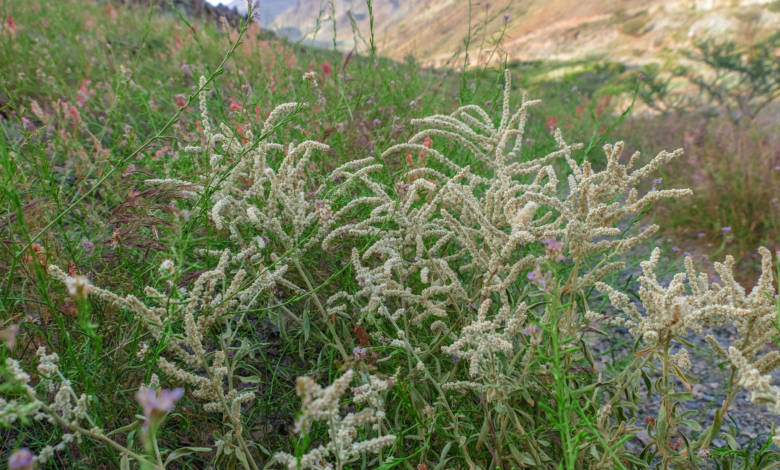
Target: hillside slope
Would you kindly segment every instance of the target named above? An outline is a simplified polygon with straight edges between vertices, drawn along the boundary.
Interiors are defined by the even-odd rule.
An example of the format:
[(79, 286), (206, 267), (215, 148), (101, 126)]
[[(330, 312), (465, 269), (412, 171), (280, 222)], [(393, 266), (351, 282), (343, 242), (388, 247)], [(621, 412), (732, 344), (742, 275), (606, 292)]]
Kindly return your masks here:
[[(471, 65), (487, 60), (493, 43), (503, 34), (501, 56), (513, 60), (556, 59), (561, 60), (609, 56), (613, 60), (640, 63), (662, 59), (669, 52), (685, 46), (693, 39), (714, 36), (748, 42), (780, 28), (780, 10), (776, 2), (764, 0), (674, 0), (621, 0), (614, 2), (599, 1), (549, 0), (479, 2), (463, 0), (386, 0), (374, 2), (374, 29), (377, 46), (381, 54), (397, 59), (412, 55), (424, 65), (445, 66), (456, 51), (461, 50), (469, 31), (468, 19), (471, 8), (472, 40), (470, 47)], [(298, 0), (274, 19), (270, 27), (282, 31), (293, 39), (304, 37), (321, 45), (331, 44), (333, 38), (330, 5), (326, 0)], [(365, 50), (369, 28), (368, 12), (365, 0), (334, 0), (339, 48), (350, 50), (357, 42), (358, 49)], [(366, 41), (353, 34), (350, 12)], [(462, 56), (453, 65), (463, 65)], [(320, 23), (318, 31), (315, 24), (319, 15)]]

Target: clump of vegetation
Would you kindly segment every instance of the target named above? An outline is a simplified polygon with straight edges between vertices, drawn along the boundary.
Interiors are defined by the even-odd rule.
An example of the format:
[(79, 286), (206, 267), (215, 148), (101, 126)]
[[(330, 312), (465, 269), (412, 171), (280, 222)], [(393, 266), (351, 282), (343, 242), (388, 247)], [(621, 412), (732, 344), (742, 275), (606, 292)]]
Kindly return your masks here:
[[(375, 72), (375, 59), (350, 58), (297, 66), (285, 44), (263, 43), (246, 22), (238, 30), (199, 32), (189, 25), (190, 40), (167, 40), (172, 57), (202, 60), (223, 45), (230, 51), (216, 66), (200, 63), (201, 78), (186, 70), (189, 92), (158, 97), (149, 78), (119, 67), (111, 97), (98, 107), (91, 83), (82, 83), (74, 97), (31, 101), (23, 92), (12, 92), (0, 154), (4, 201), (10, 210), (2, 222), (8, 271), (2, 293), (0, 413), (10, 468), (110, 465), (121, 468), (427, 468), (437, 466), (483, 468), (702, 468), (715, 458), (725, 416), (739, 389), (751, 391), (751, 400), (780, 415), (780, 392), (768, 375), (780, 365), (780, 354), (764, 350), (778, 339), (780, 311), (774, 254), (762, 248), (762, 276), (749, 293), (733, 279), (734, 258), (717, 265), (718, 283), (696, 271), (691, 258), (669, 284), (658, 279), (659, 251), (643, 262), (638, 297), (633, 300), (612, 276), (626, 269), (625, 255), (657, 232), (657, 225), (637, 227), (638, 216), (657, 203), (691, 194), (687, 189), (640, 188), (660, 170), (682, 156), (682, 151), (662, 152), (645, 161), (637, 152), (625, 158), (623, 142), (603, 145), (601, 161), (590, 158), (607, 132), (593, 133), (588, 145), (567, 143), (554, 115), (531, 134), (532, 108), (541, 105), (515, 90), (506, 71), (498, 94), (484, 85), (486, 106), (467, 103), (455, 108), (451, 93), (432, 91), (428, 79), (443, 90), (458, 90), (458, 82), (423, 74), (416, 84), (402, 83), (403, 71)], [(738, 336), (728, 345), (707, 339), (730, 373), (726, 397), (711, 423), (698, 423), (678, 406), (690, 397), (690, 346), (683, 336), (712, 325), (733, 326)], [(615, 326), (627, 328), (634, 341), (631, 358), (609, 369), (597, 365), (587, 334)], [(662, 404), (655, 419), (637, 422), (642, 391)], [(626, 441), (644, 428), (653, 442), (633, 453)], [(155, 116), (153, 122), (126, 124), (122, 108)], [(410, 89), (420, 94), (381, 104), (375, 90), (381, 84), (388, 100)], [(253, 66), (265, 71), (265, 91), (247, 78)], [(146, 39), (119, 57), (129, 61), (146, 50)], [(103, 7), (107, 18), (144, 13)], [(779, 453), (765, 448), (750, 458), (771, 461)], [(608, 103), (593, 102), (593, 117), (604, 112)], [(22, 47), (8, 35), (6, 53)], [(257, 49), (271, 51), (261, 62), (254, 62)], [(170, 118), (162, 119), (161, 102), (167, 102)], [(418, 131), (405, 138), (407, 123)]]
[(677, 67), (670, 73), (662, 73), (657, 66), (645, 68), (638, 93), (646, 105), (662, 113), (663, 119), (637, 118), (627, 131), (641, 127), (645, 132), (633, 132), (638, 146), (666, 145), (682, 142), (687, 156), (664, 172), (664, 178), (673, 183), (689, 182), (694, 190), (694, 199), (660, 210), (661, 217), (671, 225), (685, 231), (691, 239), (703, 238), (716, 246), (720, 245), (742, 258), (762, 244), (779, 249), (780, 221), (771, 215), (780, 211), (776, 188), (780, 185), (780, 157), (776, 129), (777, 123), (771, 117), (764, 119), (761, 112), (775, 106), (780, 93), (780, 66), (775, 56), (780, 36), (776, 35), (742, 48), (733, 42), (697, 41), (695, 51), (686, 53), (690, 65)]
[[(649, 66), (644, 70), (639, 95), (647, 105), (664, 112), (683, 112), (698, 108), (708, 103), (715, 105), (736, 126), (752, 123), (765, 107), (775, 101), (780, 95), (780, 67), (775, 54), (780, 40), (780, 34), (776, 34), (747, 46), (740, 46), (732, 41), (700, 40), (695, 42), (695, 51), (683, 51), (683, 55), (692, 63), (688, 66), (679, 65), (670, 73), (662, 74), (657, 66)], [(697, 87), (698, 95), (680, 92), (681, 79)]]

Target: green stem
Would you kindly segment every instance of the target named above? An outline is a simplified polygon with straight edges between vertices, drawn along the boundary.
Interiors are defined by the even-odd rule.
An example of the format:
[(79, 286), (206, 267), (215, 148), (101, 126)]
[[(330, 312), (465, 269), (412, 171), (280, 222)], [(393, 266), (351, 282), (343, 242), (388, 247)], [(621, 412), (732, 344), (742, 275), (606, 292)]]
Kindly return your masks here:
[[(440, 396), (441, 402), (453, 423), (455, 434), (459, 436), (461, 435), (459, 431), (458, 419), (449, 405), (446, 394), (444, 392), (438, 380), (433, 377), (427, 367), (423, 367), (423, 371), (426, 377)], [(416, 353), (406, 337), (403, 338), (406, 351), (418, 362), (422, 362)], [(465, 441), (463, 442), (458, 441), (459, 446), (463, 452), (469, 466), (469, 468), (473, 468), (474, 465), (466, 447)], [(396, 330), (399, 331), (399, 326), (393, 319), (388, 317), (388, 319)]]
[[(230, 405), (228, 404), (223, 391), (222, 384), (217, 384), (216, 388), (219, 400), (222, 406), (223, 412), (223, 423), (226, 416), (236, 430), (242, 430), (243, 426), (240, 420), (236, 420), (232, 414)], [(245, 455), (250, 467), (254, 470), (260, 470), (257, 464), (251, 454), (241, 431), (233, 433), (237, 440), (241, 449)], [(198, 355), (198, 359), (205, 370), (210, 382), (214, 383), (214, 379), (211, 373), (211, 370), (206, 359), (203, 355)]]
[(668, 451), (669, 447), (671, 412), (671, 405), (668, 397), (669, 393), (669, 363), (670, 359), (669, 352), (669, 343), (667, 342), (663, 345), (662, 364), (662, 401), (661, 405), (664, 409), (665, 414), (665, 418), (662, 423), (662, 429), (661, 440), (657, 439), (656, 444), (662, 457), (662, 469), (667, 470), (669, 464), (670, 456)]
[[(736, 367), (731, 366), (731, 372), (727, 389), (727, 394), (726, 399), (722, 402), (720, 412), (721, 418), (725, 415), (731, 403), (736, 396), (739, 390), (739, 386), (735, 386)], [(716, 420), (713, 424), (713, 428), (708, 434), (702, 443), (699, 449), (707, 449), (722, 427), (722, 419), (720, 421)], [(717, 422), (717, 429), (715, 429), (716, 422)]]
[(576, 458), (576, 449), (571, 448), (570, 424), (568, 412), (572, 409), (568, 403), (570, 395), (567, 391), (567, 387), (565, 373), (565, 364), (562, 364), (559, 347), (559, 330), (557, 310), (558, 306), (558, 302), (552, 302), (549, 308), (551, 313), (550, 322), (551, 338), (552, 360), (555, 369), (553, 373), (556, 383), (555, 399), (556, 399), (560, 435), (564, 456), (565, 465), (567, 469), (573, 469)]
[(151, 440), (155, 458), (160, 468), (163, 468), (163, 465), (161, 456), (158, 443), (157, 440), (156, 435), (153, 435)]
[(74, 423), (69, 422), (60, 417), (56, 411), (52, 410), (48, 405), (41, 403), (41, 409), (45, 412), (48, 417), (54, 418), (61, 426), (79, 434), (87, 436), (95, 440), (103, 442), (123, 455), (127, 455), (140, 463), (153, 466), (155, 464), (149, 461), (146, 456), (134, 452), (128, 448), (121, 445), (109, 438), (105, 436), (102, 432), (98, 433), (92, 431), (84, 428)]
[(303, 279), (316, 305), (322, 316), (323, 320), (328, 327), (336, 347), (342, 356), (342, 358), (345, 362), (349, 360), (350, 356), (346, 352), (338, 336), (333, 323), (329, 318), (326, 310), (320, 301), (318, 296), (311, 282), (299, 260), (295, 259), (294, 263), (297, 270)]

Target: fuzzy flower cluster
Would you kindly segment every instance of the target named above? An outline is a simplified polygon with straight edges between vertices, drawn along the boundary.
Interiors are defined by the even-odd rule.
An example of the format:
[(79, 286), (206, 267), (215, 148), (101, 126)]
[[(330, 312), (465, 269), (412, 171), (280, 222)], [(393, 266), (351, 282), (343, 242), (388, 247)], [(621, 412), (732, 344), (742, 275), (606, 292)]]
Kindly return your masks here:
[[(331, 198), (338, 196), (338, 191), (326, 194), (327, 183), (343, 176), (343, 170), (337, 169), (319, 185), (311, 176), (313, 167), (312, 158), (315, 152), (328, 153), (331, 149), (326, 145), (312, 140), (286, 146), (271, 141), (270, 136), (305, 105), (297, 103), (287, 103), (278, 106), (271, 112), (263, 124), (260, 136), (255, 136), (249, 128), (239, 135), (223, 124), (219, 133), (210, 126), (204, 125), (205, 146), (187, 148), (192, 153), (207, 152), (213, 174), (226, 174), (224, 178), (212, 186), (210, 218), (217, 228), (227, 230), (232, 240), (241, 247), (257, 242), (260, 235), (274, 239), (289, 257), (305, 251), (322, 240), (334, 223)], [(206, 123), (209, 119), (204, 90), (200, 100), (202, 122)]]
[[(762, 264), (762, 274), (758, 282), (749, 294), (733, 277), (734, 259), (729, 256), (724, 263), (714, 263), (722, 283), (712, 282), (706, 273), (695, 273), (692, 258), (687, 257), (685, 261), (687, 272), (676, 274), (668, 286), (662, 286), (654, 271), (660, 259), (660, 249), (655, 249), (652, 253), (650, 259), (641, 263), (643, 274), (639, 279), (641, 286), (639, 294), (644, 313), (640, 312), (625, 294), (603, 283), (597, 283), (597, 287), (608, 294), (613, 305), (626, 316), (609, 319), (611, 323), (628, 328), (632, 335), (643, 338), (648, 346), (667, 345), (675, 339), (682, 337), (690, 330), (702, 335), (705, 326), (734, 325), (742, 339), (736, 343), (737, 348), (751, 360), (755, 357), (761, 347), (771, 341), (774, 330), (773, 323), (776, 316), (771, 253), (765, 248), (761, 248)], [(722, 347), (715, 350), (725, 358)]]
[[(301, 413), (295, 425), (295, 432), (302, 436), (308, 434), (313, 422), (320, 421), (328, 424), (329, 442), (307, 452), (298, 459), (293, 455), (281, 452), (275, 455), (275, 460), (291, 470), (302, 469), (342, 469), (345, 465), (358, 459), (365, 454), (378, 454), (384, 448), (392, 445), (396, 436), (382, 434), (381, 426), (384, 416), (382, 393), (392, 385), (392, 380), (388, 381), (375, 376), (368, 376), (368, 383), (351, 389), (354, 403), (365, 406), (359, 411), (343, 414), (341, 410), (341, 402), (354, 377), (354, 371), (349, 369), (325, 389), (308, 377), (299, 377), (296, 384), (297, 395), (303, 400)], [(360, 439), (364, 429), (378, 436), (368, 439)]]
[[(216, 267), (199, 275), (192, 284), (190, 290), (181, 289), (179, 293), (182, 297), (174, 309), (166, 308), (170, 297), (150, 287), (145, 292), (157, 306), (151, 306), (132, 295), (122, 297), (95, 285), (88, 290), (89, 295), (135, 313), (139, 317), (155, 339), (161, 340), (168, 324), (181, 320), (183, 328), (180, 335), (166, 338), (168, 354), (159, 357), (158, 366), (162, 372), (176, 383), (193, 387), (192, 397), (202, 402), (205, 412), (221, 412), (225, 420), (230, 422), (232, 430), (226, 437), (242, 434), (241, 405), (253, 401), (255, 394), (250, 390), (238, 391), (233, 384), (234, 380), (229, 375), (231, 365), (228, 351), (222, 348), (216, 350), (207, 344), (207, 339), (215, 326), (223, 322), (229, 313), (237, 309), (247, 309), (254, 305), (262, 293), (274, 287), (286, 270), (286, 266), (279, 266), (273, 271), (266, 269), (252, 271), (257, 276), (249, 282), (248, 269), (231, 270), (231, 266), (252, 259), (257, 247), (252, 246), (233, 256), (228, 250), (222, 252)], [(67, 285), (71, 278), (58, 267), (51, 264), (48, 271), (51, 276)], [(238, 341), (238, 351), (230, 350), (237, 357), (245, 356), (248, 345)], [(225, 344), (233, 346), (231, 338), (225, 337)]]
[(491, 321), (486, 318), (491, 305), (491, 299), (486, 299), (479, 307), (476, 320), (462, 329), (460, 337), (451, 345), (442, 347), (443, 353), (466, 358), (469, 362), (469, 374), (472, 378), (478, 375), (486, 360), (488, 363), (496, 361), (495, 355), (502, 353), (508, 355), (514, 350), (514, 341), (526, 321), (526, 304), (521, 304), (515, 312), (510, 315), (510, 310), (508, 306), (502, 306), (497, 315)]
[[(183, 200), (198, 200), (206, 195), (210, 199), (208, 215), (215, 227), (230, 234), (231, 247), (221, 251), (199, 250), (198, 255), (219, 259), (213, 268), (201, 273), (184, 288), (168, 280), (169, 291), (164, 293), (148, 286), (145, 291), (148, 300), (143, 301), (134, 295), (120, 296), (108, 290), (90, 284), (83, 278), (70, 276), (54, 264), (48, 267), (49, 275), (64, 284), (72, 296), (82, 298), (91, 297), (135, 313), (156, 340), (165, 340), (166, 349), (157, 362), (159, 368), (173, 383), (191, 386), (191, 396), (202, 404), (204, 411), (220, 413), (227, 426), (216, 444), (218, 453), (240, 451), (247, 455), (248, 448), (243, 437), (242, 406), (254, 400), (255, 392), (249, 387), (236, 388), (238, 362), (249, 353), (250, 343), (238, 335), (244, 318), (233, 314), (262, 306), (274, 298), (273, 291), (281, 286), (299, 294), (304, 290), (285, 277), (290, 262), (297, 265), (301, 254), (323, 238), (338, 218), (330, 198), (338, 196), (351, 183), (375, 168), (368, 159), (350, 162), (334, 170), (327, 180), (332, 183), (326, 196), (324, 184), (315, 186), (309, 175), (313, 151), (329, 152), (326, 145), (309, 141), (287, 147), (272, 142), (269, 137), (289, 116), (301, 107), (295, 103), (282, 104), (272, 111), (263, 125), (261, 138), (256, 139), (250, 130), (238, 135), (224, 125), (217, 132), (210, 123), (206, 103), (205, 82), (202, 78), (200, 101), (204, 139), (204, 146), (186, 146), (185, 153), (206, 153), (216, 179), (193, 182), (174, 179), (146, 180), (145, 184), (165, 187)], [(180, 388), (159, 396), (149, 388), (138, 391), (137, 400), (143, 405), (147, 426), (162, 416), (180, 395)], [(349, 453), (383, 447), (387, 438), (341, 449), (335, 447), (331, 450), (336, 458), (344, 459)], [(166, 259), (159, 267), (164, 278), (178, 274), (174, 262)], [(355, 438), (347, 419), (338, 437), (344, 444)], [(366, 411), (351, 419), (354, 426), (362, 425), (369, 415)], [(381, 409), (371, 416), (376, 426), (381, 418)], [(168, 334), (172, 326), (176, 334)]]
[[(206, 103), (205, 79), (201, 78), (200, 104), (204, 138), (204, 146), (187, 146), (185, 153), (205, 153), (213, 170), (210, 175), (225, 175), (219, 179), (193, 182), (170, 179), (145, 181), (147, 185), (167, 187), (183, 199), (195, 200), (208, 193), (211, 200), (208, 216), (217, 228), (229, 232), (233, 247), (220, 251), (201, 250), (202, 255), (219, 259), (214, 267), (198, 275), (187, 289), (169, 284), (173, 293), (162, 293), (150, 287), (145, 292), (151, 302), (144, 302), (132, 295), (124, 297), (69, 276), (56, 266), (49, 266), (49, 273), (67, 286), (72, 295), (89, 296), (108, 302), (137, 314), (156, 340), (161, 340), (170, 324), (184, 325), (179, 334), (166, 337), (167, 353), (160, 357), (158, 364), (161, 371), (176, 383), (188, 385), (193, 388), (192, 397), (201, 402), (205, 411), (222, 413), (224, 422), (230, 422), (230, 428), (219, 442), (223, 445), (242, 435), (241, 406), (254, 400), (254, 391), (235, 389), (234, 362), (246, 355), (249, 345), (236, 335), (237, 325), (227, 329), (233, 334), (220, 337), (221, 348), (209, 343), (214, 331), (220, 332), (225, 321), (233, 321), (232, 312), (249, 310), (265, 303), (272, 289), (279, 285), (297, 292), (303, 290), (284, 278), (288, 264), (277, 262), (281, 257), (270, 251), (266, 244), (272, 238), (284, 249), (287, 259), (315, 244), (333, 223), (330, 202), (319, 195), (323, 186), (314, 187), (307, 175), (313, 151), (328, 151), (328, 146), (309, 141), (287, 147), (270, 141), (268, 137), (299, 105), (292, 102), (279, 106), (271, 112), (262, 128), (262, 139), (256, 139), (250, 130), (238, 135), (223, 124), (218, 131), (211, 126)], [(173, 275), (176, 269), (172, 261), (164, 260), (160, 267), (163, 275)], [(264, 264), (270, 258), (274, 268), (266, 268)], [(282, 154), (281, 163), (277, 165), (273, 159)], [(170, 302), (171, 294), (177, 298), (175, 303)]]
[[(613, 306), (626, 315), (607, 320), (614, 324), (625, 326), (634, 336), (643, 338), (649, 347), (668, 348), (674, 341), (678, 341), (690, 330), (702, 335), (705, 326), (734, 325), (739, 337), (726, 349), (711, 336), (705, 338), (716, 354), (731, 363), (738, 372), (738, 384), (751, 392), (751, 401), (765, 405), (771, 412), (780, 415), (780, 387), (771, 385), (771, 372), (780, 367), (780, 352), (772, 351), (759, 356), (766, 345), (773, 344), (776, 330), (778, 295), (775, 289), (774, 271), (771, 252), (762, 246), (759, 250), (762, 258), (762, 273), (757, 283), (749, 293), (734, 279), (733, 270), (735, 262), (732, 256), (727, 257), (724, 263), (714, 263), (721, 282), (712, 282), (706, 273), (696, 273), (690, 256), (685, 261), (687, 272), (675, 274), (668, 286), (663, 286), (656, 277), (654, 270), (660, 258), (660, 250), (654, 250), (649, 260), (642, 263), (643, 273), (639, 280), (641, 285), (639, 295), (644, 313), (624, 294), (603, 283), (598, 283), (597, 287), (608, 294)], [(690, 367), (690, 362), (686, 349), (681, 349), (673, 358), (681, 368)], [(780, 434), (773, 439), (780, 444)]]
[(5, 366), (11, 377), (8, 383), (0, 383), (3, 388), (11, 388), (20, 390), (19, 398), (10, 401), (0, 398), (0, 424), (11, 425), (17, 421), (31, 418), (37, 421), (45, 421), (65, 430), (59, 443), (46, 445), (35, 455), (27, 449), (20, 449), (14, 453), (9, 461), (9, 466), (16, 464), (18, 469), (33, 468), (33, 464), (46, 465), (55, 452), (65, 451), (67, 445), (85, 434), (99, 434), (100, 432), (94, 425), (88, 415), (89, 396), (85, 394), (77, 395), (69, 380), (63, 378), (58, 366), (59, 358), (56, 353), (47, 354), (46, 350), (42, 345), (37, 351), (38, 364), (37, 369), (40, 380), (38, 387), (43, 389), (43, 398), (39, 397), (39, 392), (30, 384), (31, 376), (23, 370), (18, 361), (10, 358), (6, 359)]
[[(523, 307), (513, 300), (533, 286), (546, 293), (557, 287), (541, 267), (556, 263), (571, 263), (575, 275), (562, 288), (569, 292), (580, 292), (623, 265), (613, 258), (645, 240), (658, 229), (654, 225), (626, 237), (616, 225), (661, 199), (688, 195), (689, 190), (656, 190), (641, 195), (637, 187), (656, 170), (682, 152), (662, 152), (640, 167), (638, 152), (624, 161), (622, 143), (604, 146), (607, 167), (596, 171), (587, 160), (579, 164), (574, 153), (582, 147), (566, 143), (558, 129), (553, 133), (559, 149), (535, 159), (523, 152), (524, 134), (530, 108), (539, 102), (523, 98), (518, 109), (511, 111), (511, 78), (507, 71), (501, 115), (497, 125), (485, 110), (475, 105), (464, 106), (449, 115), (435, 115), (412, 122), (424, 128), (405, 143), (393, 146), (381, 155), (385, 161), (398, 154), (425, 152), (427, 159), (424, 165), (410, 168), (402, 177), (403, 197), (398, 200), (396, 186), (387, 188), (363, 174), (359, 178), (374, 195), (354, 199), (348, 206), (368, 206), (369, 216), (337, 227), (322, 242), (326, 250), (339, 238), (372, 236), (366, 250), (351, 252), (358, 290), (352, 293), (338, 292), (327, 301), (333, 313), (347, 312), (349, 303), (359, 311), (358, 321), (375, 323), (406, 324), (409, 339), (399, 343), (416, 356), (436, 355), (428, 340), (414, 341), (415, 331), (425, 332), (437, 321), (447, 325), (452, 343), (440, 351), (469, 359), (469, 376), (478, 376), (498, 353), (508, 356), (522, 343), (515, 339), (522, 333)], [(435, 143), (448, 140), (471, 155), (470, 165), (463, 165), (464, 159), (443, 153)], [(564, 186), (560, 182), (553, 164), (561, 159), (571, 172)], [(482, 380), (495, 382), (495, 375)]]

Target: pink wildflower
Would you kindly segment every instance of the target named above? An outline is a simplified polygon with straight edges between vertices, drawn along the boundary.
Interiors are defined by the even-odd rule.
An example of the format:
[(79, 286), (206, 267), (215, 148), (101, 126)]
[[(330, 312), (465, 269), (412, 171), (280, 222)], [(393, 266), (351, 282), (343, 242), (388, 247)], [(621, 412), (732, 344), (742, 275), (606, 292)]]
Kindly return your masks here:
[(549, 132), (554, 132), (558, 125), (559, 119), (558, 117), (550, 115), (548, 115), (546, 119), (546, 126)]
[(231, 100), (229, 107), (230, 110), (241, 110), (242, 108), (241, 104), (237, 101), (235, 100)]
[(70, 104), (69, 109), (69, 114), (71, 118), (75, 123), (79, 123), (81, 122), (81, 118), (80, 113), (76, 107)]
[(12, 325), (4, 329), (0, 330), (0, 342), (4, 343), (9, 350), (13, 350), (16, 344), (16, 338), (18, 334), (19, 330), (19, 325)]
[(12, 39), (16, 40), (15, 39), (16, 31), (16, 26), (12, 16), (10, 15), (9, 15), (6, 22), (8, 28), (11, 34)]
[(89, 88), (91, 81), (87, 79), (83, 79), (79, 87), (77, 95), (77, 100), (80, 106), (84, 106), (89, 99), (95, 95), (95, 91)]
[(40, 106), (37, 102), (38, 101), (33, 100), (32, 102), (31, 100), (30, 106), (32, 111), (39, 119), (43, 120), (46, 116), (44, 112)]
[(328, 61), (324, 61), (321, 65), (321, 70), (324, 76), (327, 77), (331, 75), (332, 71), (332, 67), (331, 65)]

